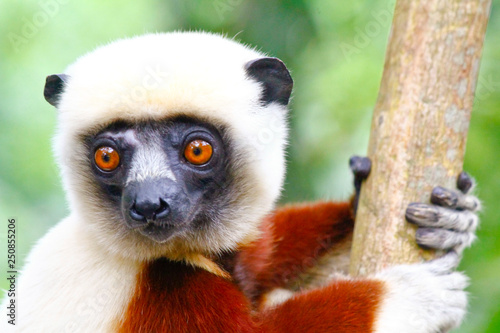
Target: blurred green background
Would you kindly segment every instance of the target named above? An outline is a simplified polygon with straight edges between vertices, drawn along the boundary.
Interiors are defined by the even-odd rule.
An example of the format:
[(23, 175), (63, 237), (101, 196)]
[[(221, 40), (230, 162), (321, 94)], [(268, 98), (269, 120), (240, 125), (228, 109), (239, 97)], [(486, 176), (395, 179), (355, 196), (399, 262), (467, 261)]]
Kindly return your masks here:
[[(289, 168), (283, 202), (325, 198), (338, 199), (347, 198), (352, 190), (347, 160), (351, 154), (366, 154), (372, 109), (377, 96), (394, 1), (378, 0), (360, 0), (342, 1), (306, 0), (287, 1), (271, 0), (165, 1), (153, 0), (129, 2), (113, 0), (72, 1), (64, 0), (4, 1), (0, 2), (0, 216), (4, 226), (0, 230), (2, 253), (6, 253), (7, 217), (17, 217), (18, 268), (36, 240), (68, 212), (51, 149), (51, 137), (55, 129), (55, 111), (42, 97), (45, 75), (61, 72), (80, 55), (117, 38), (158, 31), (185, 30), (206, 30), (225, 33), (282, 59), (291, 70), (295, 81), (291, 120), (292, 132), (289, 150)], [(491, 18), (487, 33), (467, 148), (465, 169), (475, 176), (479, 184), (477, 192), (484, 202), (481, 228), (478, 233), (479, 239), (466, 253), (461, 267), (471, 278), (471, 304), (468, 319), (458, 332), (500, 332), (500, 210), (497, 205), (500, 197), (500, 34), (500, 0), (494, 0)], [(7, 271), (5, 255), (0, 261), (1, 272)], [(0, 275), (0, 288), (6, 288), (6, 279)]]

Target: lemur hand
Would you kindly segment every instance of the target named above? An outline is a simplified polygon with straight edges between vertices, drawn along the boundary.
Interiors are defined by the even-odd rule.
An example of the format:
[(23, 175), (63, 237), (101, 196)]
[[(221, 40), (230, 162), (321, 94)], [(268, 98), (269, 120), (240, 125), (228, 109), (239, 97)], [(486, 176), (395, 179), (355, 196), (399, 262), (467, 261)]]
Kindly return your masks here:
[(480, 207), (479, 199), (467, 193), (473, 186), (473, 180), (465, 173), (460, 173), (457, 182), (458, 191), (437, 187), (431, 193), (431, 204), (411, 203), (406, 212), (406, 217), (409, 222), (418, 225), (416, 236), (417, 243), (422, 247), (447, 251), (443, 256), (425, 263), (393, 266), (375, 275), (386, 282), (389, 297), (383, 301), (380, 311), (381, 315), (376, 325), (376, 332), (437, 333), (443, 333), (459, 326), (465, 316), (467, 307), (467, 294), (464, 290), (468, 284), (468, 279), (463, 273), (454, 271), (460, 262), (462, 250), (469, 246), (475, 238), (475, 230), (478, 224), (478, 217), (475, 213)]
[(433, 189), (430, 200), (432, 204), (416, 203), (411, 203), (406, 210), (406, 217), (409, 222), (415, 224), (419, 227), (416, 233), (416, 239), (418, 244), (425, 248), (430, 248), (442, 250), (454, 250), (460, 254), (463, 250), (471, 244), (475, 238), (475, 231), (478, 225), (478, 216), (474, 213), (480, 209), (480, 201), (474, 196), (467, 194), (474, 185), (472, 178), (467, 173), (463, 172), (458, 176), (457, 183), (457, 187), (459, 191), (437, 187)]

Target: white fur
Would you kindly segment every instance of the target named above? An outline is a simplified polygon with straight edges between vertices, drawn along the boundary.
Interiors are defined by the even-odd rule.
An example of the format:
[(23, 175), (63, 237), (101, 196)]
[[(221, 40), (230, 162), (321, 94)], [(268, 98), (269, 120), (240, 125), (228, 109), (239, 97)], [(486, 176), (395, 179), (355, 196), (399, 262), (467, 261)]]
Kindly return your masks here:
[[(120, 318), (134, 289), (136, 275), (139, 270), (139, 263), (130, 261), (105, 253), (105, 249), (99, 247), (85, 230), (85, 222), (71, 215), (54, 227), (35, 246), (27, 259), (27, 263), (20, 276), (17, 301), (17, 324), (14, 328), (4, 320), (0, 321), (0, 332), (27, 332), (31, 333), (64, 332), (72, 333), (81, 332), (110, 332)], [(1, 308), (6, 309), (7, 297), (2, 303)]]
[(286, 289), (280, 288), (275, 288), (263, 296), (263, 300), (261, 304), (261, 305), (263, 309), (275, 307), (285, 302), (296, 295), (296, 293), (297, 292)]
[[(181, 252), (203, 252), (229, 250), (256, 237), (258, 230), (258, 223), (272, 208), (281, 191), (285, 171), (284, 150), (287, 136), (286, 107), (275, 103), (264, 106), (260, 104), (262, 89), (259, 83), (247, 77), (244, 64), (265, 55), (217, 35), (205, 33), (167, 33), (163, 34), (152, 34), (118, 41), (100, 48), (80, 58), (65, 71), (69, 78), (59, 104), (59, 129), (55, 139), (54, 149), (62, 170), (63, 184), (67, 193), (71, 211), (87, 217), (89, 228), (98, 242), (109, 247), (110, 251), (124, 256), (145, 259), (161, 256), (177, 256)], [(98, 212), (96, 199), (88, 197), (88, 189), (85, 185), (87, 172), (80, 167), (81, 155), (86, 153), (80, 141), (81, 136), (100, 129), (118, 119), (130, 121), (164, 119), (177, 115), (191, 116), (226, 127), (235, 151), (245, 157), (238, 169), (243, 173), (247, 183), (240, 186), (248, 196), (244, 199), (245, 205), (232, 215), (225, 217), (226, 221), (217, 232), (209, 231), (170, 242), (162, 247), (152, 247), (150, 243), (109, 222), (109, 216)]]
[(474, 212), (481, 211), (482, 207), (481, 201), (474, 195), (473, 196), (474, 188), (472, 188), (472, 189), (468, 191), (466, 195), (463, 194), (459, 192), (459, 196), (458, 197), (459, 199), (457, 203), (457, 207), (468, 210)]
[[(33, 249), (19, 280), (18, 317), (17, 331), (32, 332), (110, 332), (123, 313), (134, 289), (135, 279), (141, 261), (161, 256), (187, 260), (201, 253), (217, 252), (234, 248), (256, 238), (259, 222), (272, 208), (281, 190), (285, 171), (284, 152), (287, 134), (286, 107), (273, 103), (263, 107), (259, 101), (262, 89), (259, 83), (247, 77), (244, 68), (247, 62), (265, 55), (221, 36), (204, 33), (167, 33), (147, 35), (118, 41), (102, 47), (80, 58), (64, 72), (69, 78), (58, 106), (59, 124), (53, 147), (59, 164), (72, 215), (55, 226)], [(227, 216), (221, 216), (217, 229), (201, 230), (196, 234), (179, 236), (164, 244), (158, 244), (126, 228), (119, 212), (111, 212), (88, 184), (92, 176), (86, 158), (88, 151), (82, 141), (82, 136), (96, 133), (115, 120), (131, 121), (165, 119), (177, 115), (192, 116), (211, 123), (225, 126), (235, 151), (245, 157), (238, 167), (239, 177), (247, 180), (241, 186), (244, 198), (234, 197), (235, 202), (243, 201), (243, 207)], [(170, 172), (155, 162), (156, 168), (136, 166), (136, 170), (151, 169), (168, 176)], [(149, 157), (151, 147), (138, 152)], [(138, 171), (132, 177), (147, 177)], [(0, 331), (7, 332), (4, 319)], [(136, 158), (137, 163), (145, 163), (144, 159)]]
[(467, 277), (461, 273), (452, 271), (459, 259), (451, 258), (457, 254), (448, 255), (445, 257), (428, 263), (409, 265), (401, 265), (390, 268), (380, 273), (374, 277), (384, 281), (386, 286), (386, 292), (376, 318), (375, 333), (427, 333), (446, 332), (459, 326), (465, 316), (467, 307), (467, 294), (464, 290), (468, 283)]
[[(239, 148), (254, 154), (253, 167), (267, 190), (261, 194), (262, 206), (269, 207), (279, 195), (284, 177), (284, 149), (287, 133), (285, 121), (286, 108), (275, 103), (263, 108), (258, 101), (262, 89), (258, 83), (246, 77), (244, 66), (248, 61), (263, 57), (263, 54), (217, 35), (205, 33), (169, 33), (165, 34), (152, 34), (114, 42), (80, 58), (64, 72), (71, 77), (59, 105), (59, 130), (56, 140), (55, 151), (60, 160), (71, 153), (72, 145), (79, 134), (88, 132), (89, 128), (109, 123), (117, 119), (139, 120), (150, 119), (160, 119), (179, 114), (200, 117), (229, 126), (232, 137)], [(67, 189), (70, 181), (65, 171), (64, 183)], [(70, 203), (78, 199), (70, 196)]]
[(159, 144), (155, 142), (151, 142), (146, 146), (139, 146), (135, 152), (132, 163), (126, 183), (129, 183), (135, 181), (141, 182), (147, 179), (152, 179), (167, 178), (176, 181), (176, 178), (169, 166), (168, 159), (165, 153), (161, 148)]

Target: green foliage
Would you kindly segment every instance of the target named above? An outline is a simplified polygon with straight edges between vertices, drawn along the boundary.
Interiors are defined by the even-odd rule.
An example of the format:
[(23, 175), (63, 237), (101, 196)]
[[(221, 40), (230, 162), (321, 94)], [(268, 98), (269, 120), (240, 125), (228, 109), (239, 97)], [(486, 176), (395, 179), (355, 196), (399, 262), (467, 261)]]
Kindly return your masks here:
[[(347, 163), (350, 154), (365, 154), (370, 130), (371, 112), (377, 96), (394, 1), (259, 0), (169, 1), (152, 0), (131, 2), (103, 1), (30, 0), (30, 1), (0, 1), (0, 90), (2, 94), (0, 101), (0, 217), (6, 226), (7, 217), (16, 217), (18, 221), (18, 268), (36, 240), (68, 213), (50, 146), (50, 139), (55, 129), (56, 112), (43, 99), (42, 93), (45, 75), (61, 72), (80, 55), (114, 39), (148, 32), (178, 30), (209, 30), (222, 33), (258, 47), (269, 54), (283, 59), (291, 70), (295, 81), (291, 120), (292, 124), (288, 174), (283, 202), (327, 198), (346, 198), (352, 190)], [(500, 69), (498, 63), (500, 56), (500, 21), (499, 0), (495, 1), (486, 39), (476, 99), (470, 129), (465, 167), (478, 181), (478, 193), (485, 206), (478, 242), (466, 254), (461, 268), (471, 276), (471, 305), (469, 319), (458, 332), (500, 332), (500, 241), (500, 211), (497, 205), (500, 192)], [(6, 229), (0, 230), (1, 246), (5, 247)], [(6, 271), (6, 259), (1, 259), (1, 273)], [(6, 281), (2, 277), (0, 287), (6, 288)]]

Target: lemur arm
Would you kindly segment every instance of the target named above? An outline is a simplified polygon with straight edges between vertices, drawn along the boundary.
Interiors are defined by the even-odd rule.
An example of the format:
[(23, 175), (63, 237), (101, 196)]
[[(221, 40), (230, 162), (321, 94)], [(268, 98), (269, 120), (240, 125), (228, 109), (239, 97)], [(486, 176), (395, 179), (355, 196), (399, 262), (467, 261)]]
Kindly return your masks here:
[(236, 259), (235, 273), (246, 294), (256, 301), (267, 292), (277, 288), (285, 288), (302, 273), (315, 266), (319, 258), (327, 252), (343, 249), (350, 244), (354, 225), (354, 214), (351, 202), (320, 202), (316, 203), (286, 206), (277, 210), (265, 219), (262, 228), (262, 235), (258, 240), (242, 250), (238, 255)]
[[(462, 251), (474, 240), (478, 219), (476, 212), (481, 208), (478, 199), (468, 193), (473, 184), (472, 178), (462, 172), (457, 181), (458, 191), (436, 187), (431, 194), (430, 203), (413, 203), (408, 206), (406, 213), (407, 220), (418, 227), (416, 234), (417, 243), (427, 248), (442, 250), (446, 253), (440, 258), (423, 263), (390, 267), (378, 273), (365, 278), (337, 277), (321, 288), (310, 290), (287, 290), (288, 282), (310, 265), (314, 265), (314, 259), (320, 256), (325, 246), (321, 245), (321, 230), (328, 230), (328, 237), (345, 242), (346, 230), (352, 230), (352, 210), (349, 218), (349, 203), (325, 203), (280, 209), (267, 219), (263, 237), (257, 242), (240, 253), (237, 259), (236, 272), (243, 290), (251, 293), (258, 310), (258, 320), (267, 332), (363, 332), (390, 333), (403, 331), (412, 333), (433, 332), (446, 332), (460, 324), (465, 314), (467, 306), (467, 297), (464, 291), (468, 280), (464, 274), (454, 270), (460, 261)], [(272, 303), (262, 299), (267, 293), (274, 293)], [(339, 227), (340, 233), (331, 230)], [(308, 261), (307, 256), (313, 259)]]
[(287, 332), (327, 332), (350, 333), (365, 333), (374, 332), (378, 312), (387, 293), (386, 285), (383, 281), (367, 279), (363, 280), (344, 280), (336, 281), (323, 288), (301, 293), (283, 303), (265, 310), (261, 312), (261, 320), (264, 332), (270, 333)]
[[(238, 256), (236, 261), (235, 272), (246, 293), (255, 301), (261, 302), (266, 293), (277, 288), (292, 288), (291, 284), (301, 275), (314, 280), (314, 275), (322, 275), (321, 269), (317, 269), (318, 272), (311, 272), (312, 268), (324, 265), (329, 273), (336, 271), (346, 273), (351, 245), (356, 209), (362, 181), (368, 177), (371, 169), (371, 161), (365, 157), (353, 156), (348, 163), (353, 174), (355, 193), (348, 202), (321, 202), (297, 205), (291, 205), (278, 209), (266, 218), (262, 226), (262, 237), (256, 242), (245, 248)], [(310, 281), (298, 281), (301, 288), (317, 285)], [(324, 258), (330, 258), (328, 263)]]
[(425, 333), (446, 332), (459, 326), (465, 314), (467, 305), (467, 296), (463, 289), (467, 286), (467, 277), (461, 273), (453, 271), (460, 261), (460, 257), (454, 250), (440, 258), (426, 263), (394, 266), (370, 277), (355, 279), (344, 278), (335, 280), (325, 287), (292, 295), (289, 299), (261, 310), (258, 322), (262, 323), (264, 333), (293, 332), (386, 333)]

